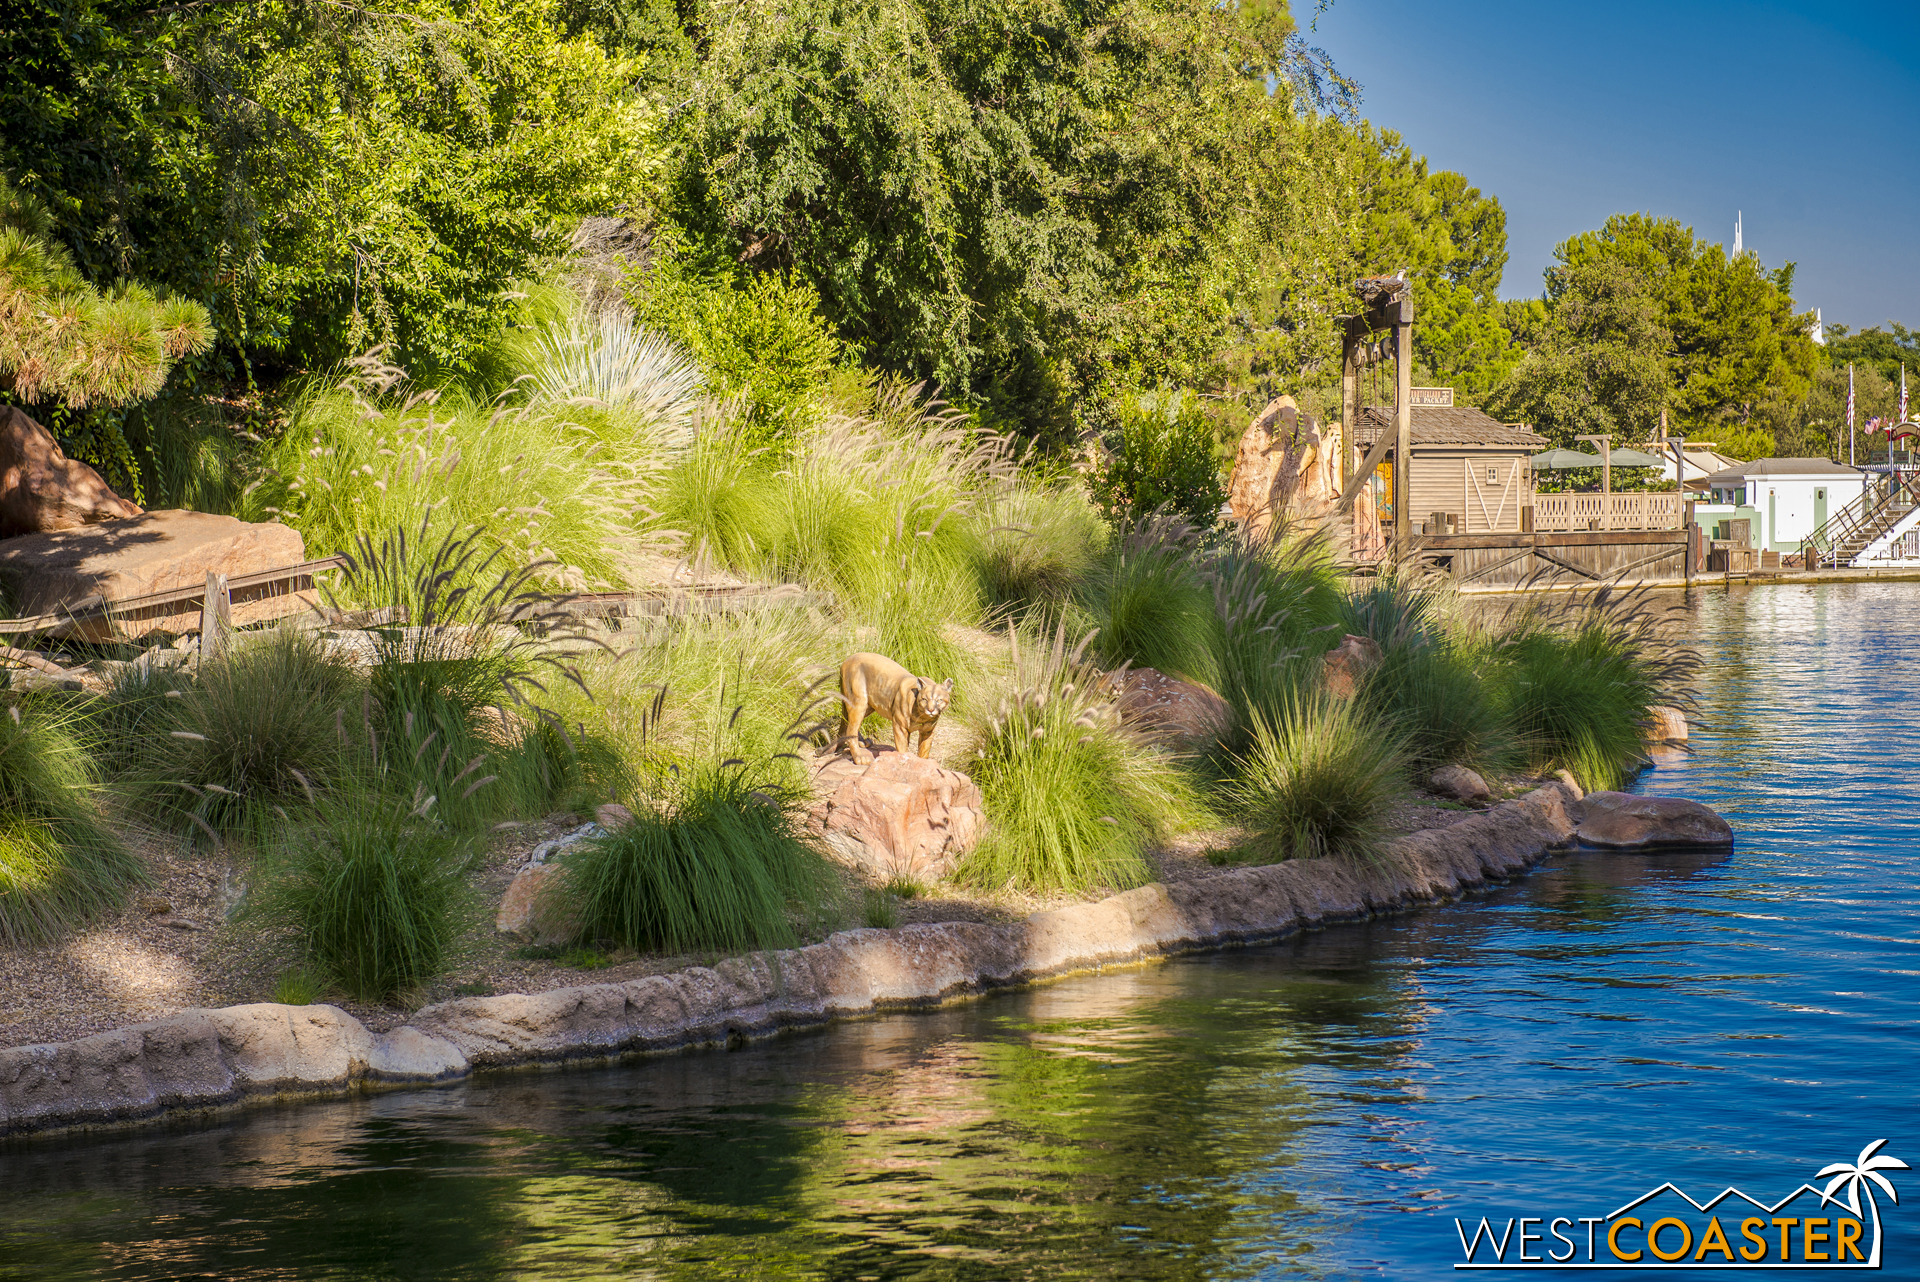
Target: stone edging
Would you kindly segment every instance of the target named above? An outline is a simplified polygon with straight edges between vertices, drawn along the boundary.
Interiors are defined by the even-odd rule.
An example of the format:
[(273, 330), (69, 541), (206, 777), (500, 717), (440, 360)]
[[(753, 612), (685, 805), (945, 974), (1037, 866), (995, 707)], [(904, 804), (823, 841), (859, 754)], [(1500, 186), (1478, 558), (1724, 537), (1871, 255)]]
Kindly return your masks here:
[(1096, 902), (1043, 911), (1015, 924), (944, 923), (846, 931), (808, 948), (750, 955), (619, 984), (584, 985), (534, 994), (459, 999), (424, 1008), (405, 1026), (377, 1035), (335, 1007), (264, 1004), (198, 1010), (73, 1041), (0, 1050), (0, 1136), (114, 1125), (262, 1100), (325, 1097), (452, 1082), (480, 1068), (561, 1063), (740, 1040), (881, 1010), (931, 1006), (958, 996), (1116, 964), (1228, 945), (1268, 942), (1307, 928), (1437, 902), (1524, 871), (1571, 837), (1581, 818), (1579, 789), (1558, 781), (1458, 824), (1401, 838), (1381, 867), (1365, 868), (1330, 860), (1306, 860), (1239, 869), (1185, 883), (1153, 884)]

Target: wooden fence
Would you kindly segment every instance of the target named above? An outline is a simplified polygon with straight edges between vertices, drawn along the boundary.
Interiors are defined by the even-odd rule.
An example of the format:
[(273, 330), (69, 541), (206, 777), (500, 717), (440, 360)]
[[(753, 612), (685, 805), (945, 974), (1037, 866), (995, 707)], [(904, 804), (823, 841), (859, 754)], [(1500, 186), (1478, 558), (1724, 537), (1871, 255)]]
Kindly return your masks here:
[(1610, 495), (1581, 492), (1577, 493), (1536, 493), (1533, 497), (1533, 531), (1540, 532), (1607, 530), (1660, 530), (1680, 528), (1684, 522), (1684, 496), (1678, 492), (1615, 492)]

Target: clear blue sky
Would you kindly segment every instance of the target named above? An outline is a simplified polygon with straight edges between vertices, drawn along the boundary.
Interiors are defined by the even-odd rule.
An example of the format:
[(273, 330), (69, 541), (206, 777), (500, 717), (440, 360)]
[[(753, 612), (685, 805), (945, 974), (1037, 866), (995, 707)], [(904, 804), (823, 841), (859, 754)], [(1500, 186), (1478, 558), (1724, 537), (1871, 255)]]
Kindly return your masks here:
[(1304, 35), (1363, 86), (1362, 114), (1400, 133), (1438, 169), (1453, 169), (1501, 200), (1507, 212), (1510, 256), (1501, 292), (1509, 298), (1536, 295), (1554, 244), (1619, 212), (1639, 210), (1682, 220), (1708, 239), (1731, 245), (1736, 211), (1744, 211), (1745, 245), (1770, 266), (1796, 261), (1795, 300), (1855, 329), (1892, 320), (1920, 323), (1920, 3), (1705, 3), (1686, 0), (1555, 3), (1550, 0), (1336, 0), (1309, 30), (1315, 0), (1293, 0)]

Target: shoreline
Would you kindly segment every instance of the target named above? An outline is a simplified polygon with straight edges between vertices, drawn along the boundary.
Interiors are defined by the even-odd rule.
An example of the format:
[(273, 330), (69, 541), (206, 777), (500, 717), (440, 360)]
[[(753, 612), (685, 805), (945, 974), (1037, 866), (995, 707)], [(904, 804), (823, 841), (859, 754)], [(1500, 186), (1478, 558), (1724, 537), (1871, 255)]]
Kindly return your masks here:
[(463, 1080), (478, 1070), (591, 1063), (702, 1046), (733, 1046), (786, 1031), (892, 1011), (919, 1009), (1114, 965), (1278, 941), (1301, 931), (1441, 903), (1527, 871), (1569, 840), (1580, 820), (1580, 789), (1563, 779), (1452, 825), (1399, 838), (1381, 865), (1365, 868), (1323, 858), (1247, 867), (1185, 882), (1155, 883), (1097, 901), (1044, 910), (1010, 925), (952, 922), (850, 930), (804, 948), (756, 953), (621, 983), (579, 985), (536, 993), (459, 998), (423, 1008), (406, 1024), (378, 1035), (336, 1006), (259, 1004), (196, 1010), (71, 1041), (0, 1050), (0, 1139), (125, 1128), (163, 1119), (204, 1118), (251, 1105), (437, 1086)]

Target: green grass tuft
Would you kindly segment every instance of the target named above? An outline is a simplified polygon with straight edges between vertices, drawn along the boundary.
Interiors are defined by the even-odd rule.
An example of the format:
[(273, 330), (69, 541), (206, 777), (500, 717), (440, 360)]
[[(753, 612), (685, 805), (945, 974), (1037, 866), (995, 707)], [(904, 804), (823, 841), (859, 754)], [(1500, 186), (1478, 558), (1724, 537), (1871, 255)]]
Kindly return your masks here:
[(565, 862), (555, 894), (578, 918), (582, 938), (608, 940), (636, 950), (678, 952), (791, 946), (798, 938), (789, 910), (819, 904), (828, 898), (834, 875), (824, 856), (803, 838), (798, 819), (789, 808), (798, 798), (732, 768), (702, 764), (671, 788), (662, 810), (636, 806), (635, 821), (602, 838), (587, 842)]
[(1223, 789), (1228, 808), (1274, 858), (1336, 857), (1363, 862), (1377, 860), (1384, 850), (1392, 804), (1407, 793), (1406, 758), (1399, 741), (1355, 704), (1310, 688), (1299, 690), (1271, 720), (1264, 712), (1255, 714), (1249, 750), (1238, 760), (1236, 775)]
[(263, 898), (263, 909), (271, 918), (299, 930), (308, 963), (358, 1001), (385, 1001), (421, 986), (442, 973), (468, 897), (464, 878), (470, 849), (458, 836), (372, 782), (344, 781), (320, 794), (310, 816), (281, 833), (269, 853), (270, 883)]
[(1189, 780), (1163, 755), (1128, 732), (1099, 688), (1099, 671), (1082, 659), (1085, 642), (1069, 650), (1061, 627), (1049, 643), (1018, 645), (1013, 670), (995, 698), (979, 701), (986, 714), (972, 728), (973, 740), (963, 767), (981, 789), (989, 822), (980, 843), (956, 868), (955, 881), (989, 890), (1005, 886), (1042, 893), (1085, 891), (1098, 886), (1126, 888), (1143, 884), (1150, 872), (1143, 854), (1150, 843), (1200, 818), (1200, 804)]
[(295, 967), (281, 973), (277, 978), (269, 1000), (277, 1004), (300, 1006), (310, 1005), (319, 1000), (321, 989), (320, 981), (306, 967)]

